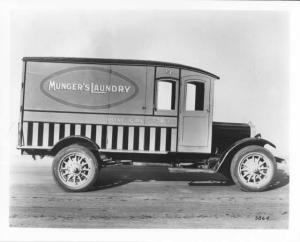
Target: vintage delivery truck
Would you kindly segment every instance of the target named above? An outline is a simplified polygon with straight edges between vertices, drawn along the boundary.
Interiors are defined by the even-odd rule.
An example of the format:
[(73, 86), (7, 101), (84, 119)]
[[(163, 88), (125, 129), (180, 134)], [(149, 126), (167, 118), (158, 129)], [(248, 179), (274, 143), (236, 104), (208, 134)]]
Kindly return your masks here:
[(19, 129), (18, 136), (18, 147), (23, 154), (53, 156), (53, 174), (57, 183), (67, 191), (86, 191), (92, 187), (99, 175), (99, 170), (109, 165), (120, 164), (125, 160), (145, 162), (168, 162), (170, 172), (185, 172), (214, 173), (221, 172), (231, 179), (245, 191), (264, 191), (272, 182), (276, 169), (276, 162), (273, 155), (264, 146), (269, 145), (275, 147), (275, 145), (257, 135), (251, 138), (251, 128), (248, 124), (213, 122), (213, 105), (214, 83), (219, 77), (203, 70), (185, 65), (153, 61), (105, 59), (34, 57), (24, 57), (23, 62), (23, 74)]

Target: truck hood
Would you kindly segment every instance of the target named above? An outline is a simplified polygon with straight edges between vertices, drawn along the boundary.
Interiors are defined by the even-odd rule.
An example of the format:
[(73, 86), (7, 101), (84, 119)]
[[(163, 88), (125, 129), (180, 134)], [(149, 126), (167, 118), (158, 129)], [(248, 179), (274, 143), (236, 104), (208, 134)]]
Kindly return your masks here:
[(241, 139), (250, 137), (251, 135), (251, 128), (249, 124), (241, 123), (216, 122), (213, 122), (212, 127), (212, 152), (216, 154), (221, 154), (230, 146), (235, 142)]

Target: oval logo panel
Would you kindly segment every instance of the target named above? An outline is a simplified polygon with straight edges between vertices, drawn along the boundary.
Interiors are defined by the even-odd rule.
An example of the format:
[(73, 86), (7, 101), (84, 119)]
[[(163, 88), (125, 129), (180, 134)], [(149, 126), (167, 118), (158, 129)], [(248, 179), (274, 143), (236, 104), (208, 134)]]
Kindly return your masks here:
[(120, 73), (103, 68), (94, 66), (79, 66), (60, 70), (46, 77), (41, 81), (40, 88), (43, 93), (50, 98), (60, 103), (74, 107), (89, 109), (104, 109), (121, 104), (135, 97), (138, 92), (138, 87), (135, 82)]

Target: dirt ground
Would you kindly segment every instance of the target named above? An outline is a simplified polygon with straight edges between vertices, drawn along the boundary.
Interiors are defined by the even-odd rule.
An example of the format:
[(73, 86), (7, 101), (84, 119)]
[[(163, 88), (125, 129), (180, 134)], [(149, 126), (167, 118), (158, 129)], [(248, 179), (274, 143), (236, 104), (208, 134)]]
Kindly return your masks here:
[(51, 159), (35, 160), (27, 156), (14, 156), (11, 163), (10, 176), (10, 227), (51, 227), (74, 228), (262, 228), (273, 228), (284, 229), (288, 228), (289, 206), (289, 178), (287, 164), (278, 164), (278, 172), (275, 183), (269, 191), (258, 193), (252, 193), (240, 191), (237, 186), (225, 183), (222, 175), (192, 174), (170, 174), (166, 167), (114, 167), (101, 170), (99, 179), (94, 190), (86, 193), (67, 193), (57, 186), (52, 177), (51, 170)]

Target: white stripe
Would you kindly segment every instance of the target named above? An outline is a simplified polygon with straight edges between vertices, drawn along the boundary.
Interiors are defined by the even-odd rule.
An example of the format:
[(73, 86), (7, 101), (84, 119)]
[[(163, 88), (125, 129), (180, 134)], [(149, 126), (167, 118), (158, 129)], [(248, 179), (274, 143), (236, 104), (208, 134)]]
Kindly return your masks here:
[(38, 144), (38, 123), (36, 122), (33, 123), (33, 127), (32, 142), (32, 146), (37, 146)]
[(155, 149), (155, 129), (156, 128), (152, 127), (150, 129), (150, 142), (149, 149), (150, 151), (154, 151)]
[(134, 133), (134, 127), (129, 127), (128, 138), (128, 150), (133, 150)]
[(117, 149), (119, 150), (123, 149), (123, 127), (121, 126), (118, 127), (117, 140)]
[(28, 129), (28, 122), (23, 122), (23, 145), (26, 146), (27, 144)]
[(161, 128), (160, 144), (160, 151), (165, 151), (166, 149), (166, 128)]
[(107, 142), (106, 149), (111, 149), (112, 147), (112, 131), (113, 127), (111, 126), (107, 126)]
[(54, 127), (54, 136), (53, 145), (54, 145), (58, 142), (59, 138), (59, 124), (55, 124)]
[(86, 129), (85, 136), (89, 138), (91, 138), (91, 125), (86, 125)]
[(172, 151), (176, 151), (176, 146), (177, 134), (177, 130), (174, 128), (172, 128), (171, 133), (171, 146), (170, 150)]
[(42, 146), (44, 147), (48, 147), (49, 145), (48, 146), (49, 132), (49, 123), (44, 123), (43, 126), (43, 142)]
[(81, 131), (81, 125), (80, 124), (76, 124), (75, 127), (75, 135), (80, 135)]
[(97, 143), (99, 147), (101, 147), (101, 143), (102, 131), (102, 126), (101, 125), (97, 125), (96, 128), (96, 143)]
[(144, 139), (145, 129), (144, 127), (140, 127), (139, 130), (139, 150), (144, 150)]
[(70, 136), (70, 124), (65, 124), (65, 132), (64, 137), (66, 137)]

